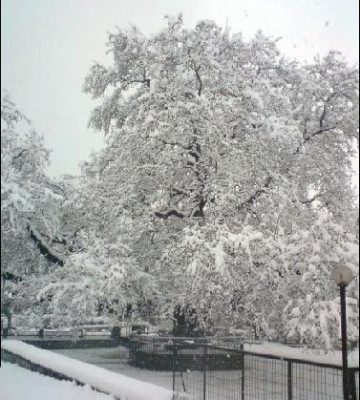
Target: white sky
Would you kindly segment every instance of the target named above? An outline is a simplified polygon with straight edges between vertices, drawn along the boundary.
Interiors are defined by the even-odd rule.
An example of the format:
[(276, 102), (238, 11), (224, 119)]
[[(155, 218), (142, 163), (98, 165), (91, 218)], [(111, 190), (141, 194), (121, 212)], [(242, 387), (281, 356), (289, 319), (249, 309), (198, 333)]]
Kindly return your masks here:
[(233, 32), (242, 31), (246, 40), (259, 29), (269, 36), (283, 36), (280, 47), (288, 57), (309, 61), (317, 54), (324, 55), (330, 49), (340, 50), (351, 64), (358, 64), (359, 54), (359, 0), (1, 0), (1, 32), (2, 36), (1, 57), (1, 73), (2, 87), (7, 89), (12, 99), (33, 122), (37, 131), (45, 136), (46, 146), (52, 149), (50, 174), (77, 173), (79, 161), (85, 160), (92, 150), (101, 148), (103, 141), (101, 133), (95, 133), (86, 128), (92, 105), (91, 97), (82, 93), (82, 86), (85, 76), (93, 61), (105, 61), (107, 31), (114, 31), (115, 27), (128, 27), (130, 23), (136, 25), (145, 33), (152, 33), (165, 26), (164, 16), (183, 13), (185, 25), (192, 26), (200, 19), (212, 19), (222, 26), (229, 25)]

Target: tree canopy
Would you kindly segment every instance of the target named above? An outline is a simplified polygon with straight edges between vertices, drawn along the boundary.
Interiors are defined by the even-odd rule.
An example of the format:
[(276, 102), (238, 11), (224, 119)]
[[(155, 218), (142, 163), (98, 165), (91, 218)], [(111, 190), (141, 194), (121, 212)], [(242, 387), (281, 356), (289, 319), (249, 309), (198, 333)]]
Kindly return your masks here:
[[(208, 330), (223, 317), (232, 325), (250, 328), (256, 337), (293, 338), (314, 345), (330, 348), (336, 345), (339, 322), (337, 290), (330, 277), (335, 265), (345, 263), (354, 271), (356, 278), (349, 289), (351, 336), (358, 339), (358, 243), (355, 196), (351, 183), (352, 176), (351, 163), (358, 142), (359, 93), (358, 70), (349, 66), (336, 51), (305, 65), (287, 59), (279, 51), (276, 40), (258, 33), (249, 42), (210, 21), (201, 21), (192, 29), (184, 28), (181, 15), (176, 18), (167, 17), (167, 27), (147, 38), (136, 27), (109, 33), (108, 45), (109, 65), (94, 64), (85, 79), (84, 90), (97, 102), (88, 125), (104, 133), (107, 146), (83, 163), (81, 176), (55, 183), (61, 190), (58, 213), (37, 213), (36, 223), (7, 195), (3, 211), (9, 216), (11, 209), (30, 226), (27, 231), (34, 245), (45, 244), (49, 260), (60, 255), (48, 251), (56, 248), (63, 256), (64, 266), (53, 270), (36, 297), (45, 300), (47, 312), (74, 320), (104, 313), (118, 317), (133, 313), (140, 316), (161, 315), (186, 317), (186, 310), (191, 310), (191, 318)], [(8, 120), (4, 134), (8, 150), (5, 161), (11, 174), (3, 179), (9, 189), (20, 182), (25, 192), (16, 189), (19, 198), (31, 198), (38, 181), (45, 182), (40, 170), (48, 155), (38, 140), (32, 151), (32, 164), (19, 170), (16, 163), (27, 154), (12, 136), (19, 112), (4, 112), (4, 119)], [(42, 210), (45, 199), (36, 197), (36, 210)], [(62, 223), (48, 222), (60, 212)], [(26, 176), (31, 165), (37, 171)]]
[[(101, 100), (92, 113), (89, 125), (106, 133), (107, 146), (87, 168), (87, 173), (97, 177), (101, 190), (98, 199), (102, 203), (103, 223), (123, 243), (127, 243), (139, 268), (156, 277), (158, 290), (155, 300), (162, 311), (170, 311), (178, 303), (195, 305), (205, 324), (210, 325), (219, 312), (255, 327), (259, 335), (276, 336), (289, 334), (284, 310), (295, 316), (289, 302), (301, 302), (310, 295), (323, 302), (332, 300), (337, 296), (328, 279), (333, 263), (342, 261), (345, 252), (327, 250), (337, 241), (354, 249), (357, 240), (353, 223), (355, 208), (351, 180), (351, 158), (354, 153), (354, 141), (358, 139), (358, 72), (343, 61), (340, 54), (332, 52), (323, 59), (315, 59), (313, 64), (304, 65), (288, 60), (280, 54), (275, 40), (266, 37), (260, 32), (251, 41), (243, 41), (241, 34), (232, 34), (210, 21), (201, 21), (192, 29), (185, 29), (181, 16), (169, 19), (167, 28), (148, 38), (135, 27), (109, 34), (108, 50), (113, 60), (108, 66), (94, 64), (85, 80), (84, 91)], [(348, 263), (357, 271), (354, 250)], [(317, 331), (313, 339), (326, 337)], [(310, 275), (315, 282), (307, 284)]]

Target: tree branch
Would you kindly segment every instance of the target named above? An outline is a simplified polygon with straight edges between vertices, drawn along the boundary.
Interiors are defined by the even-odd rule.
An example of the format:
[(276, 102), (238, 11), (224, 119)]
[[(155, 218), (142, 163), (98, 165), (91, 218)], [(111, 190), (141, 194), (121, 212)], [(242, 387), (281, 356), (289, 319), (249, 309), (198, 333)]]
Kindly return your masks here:
[(254, 194), (253, 194), (246, 200), (240, 204), (239, 208), (242, 208), (252, 206), (255, 202), (262, 194), (266, 193), (266, 189), (268, 189), (269, 188), (273, 178), (269, 177), (266, 180), (263, 188), (256, 190)]
[(165, 219), (165, 220), (171, 217), (172, 216), (182, 219), (186, 217), (187, 216), (183, 213), (175, 209), (171, 209), (171, 210), (159, 212), (155, 212), (154, 215), (159, 218), (161, 219)]
[(60, 255), (59, 255), (48, 246), (41, 237), (39, 233), (28, 224), (27, 228), (30, 233), (30, 238), (32, 239), (39, 249), (41, 253), (47, 259), (52, 263), (58, 264), (62, 266), (64, 265), (64, 261), (62, 259)]
[(19, 158), (23, 156), (24, 153), (28, 151), (28, 149), (24, 149), (22, 150), (18, 153), (18, 154), (13, 157), (12, 161), (14, 161)]
[(6, 271), (0, 274), (4, 280), (8, 280), (17, 283), (22, 281), (22, 277), (17, 276), (9, 272)]
[(173, 196), (185, 196), (189, 197), (189, 193), (181, 189), (176, 188), (172, 187), (170, 189), (170, 195)]
[(293, 154), (297, 154), (299, 153), (301, 148), (304, 144), (308, 142), (314, 137), (322, 134), (336, 128), (336, 125), (332, 126), (329, 126), (325, 127), (324, 124), (325, 119), (327, 112), (327, 105), (333, 97), (334, 98), (337, 94), (338, 93), (334, 92), (332, 94), (328, 96), (324, 101), (323, 99), (324, 105), (323, 110), (320, 116), (319, 123), (319, 129), (316, 131), (308, 135), (306, 129), (305, 130), (303, 136), (304, 137), (303, 142), (296, 150)]
[(150, 79), (148, 78), (146, 78), (146, 72), (144, 71), (143, 75), (143, 79), (138, 79), (127, 81), (124, 82), (129, 84), (133, 83), (139, 83), (146, 84), (150, 89)]
[(324, 99), (324, 105), (322, 115), (321, 113), (319, 124), (320, 128), (324, 127), (323, 126), (324, 120), (327, 113), (327, 105), (331, 99), (337, 95), (334, 91), (325, 101)]
[(203, 83), (199, 73), (199, 71), (201, 67), (200, 65), (198, 68), (194, 68), (195, 73), (199, 83), (198, 94), (200, 97), (202, 93)]
[(305, 137), (302, 144), (298, 146), (294, 153), (294, 155), (298, 154), (303, 145), (310, 141), (311, 141), (311, 139), (326, 132), (330, 131), (336, 128), (336, 126), (332, 126), (328, 127), (323, 127), (319, 129), (313, 133)]
[(311, 205), (314, 201), (320, 197), (322, 196), (320, 195), (322, 194), (318, 193), (316, 194), (311, 198), (300, 202), (303, 204), (307, 205)]

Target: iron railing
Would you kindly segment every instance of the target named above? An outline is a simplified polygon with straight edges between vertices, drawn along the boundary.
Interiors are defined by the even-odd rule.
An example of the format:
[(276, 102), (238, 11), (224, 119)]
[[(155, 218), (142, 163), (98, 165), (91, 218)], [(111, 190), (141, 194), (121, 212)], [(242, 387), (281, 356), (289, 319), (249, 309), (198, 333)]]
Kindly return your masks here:
[[(343, 371), (341, 366), (281, 357), (244, 351), (242, 341), (235, 338), (197, 338), (193, 340), (188, 338), (144, 338), (138, 337), (132, 341), (130, 352), (130, 363), (135, 366), (158, 370), (172, 370), (172, 383), (174, 394), (174, 399), (185, 397), (189, 400), (344, 400), (343, 389)], [(359, 368), (349, 368), (350, 392), (353, 400), (359, 400)]]
[[(174, 393), (187, 393), (189, 400), (343, 400), (343, 375), (342, 366), (323, 364), (248, 352), (202, 345), (198, 365), (203, 367), (197, 370), (191, 370), (186, 368), (187, 357), (193, 357), (190, 352), (184, 353), (182, 349), (174, 349), (173, 382)], [(350, 392), (352, 400), (359, 400), (359, 368), (349, 368), (350, 382)], [(224, 356), (230, 361), (224, 369)]]

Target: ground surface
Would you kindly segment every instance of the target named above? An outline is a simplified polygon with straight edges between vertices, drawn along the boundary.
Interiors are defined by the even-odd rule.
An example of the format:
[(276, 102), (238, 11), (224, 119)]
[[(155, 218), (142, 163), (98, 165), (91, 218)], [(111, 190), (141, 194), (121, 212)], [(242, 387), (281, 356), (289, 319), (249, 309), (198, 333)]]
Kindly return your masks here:
[(2, 361), (0, 371), (0, 400), (89, 400), (113, 400), (112, 396), (107, 395), (94, 391), (88, 386), (83, 387), (78, 386), (74, 383), (66, 381), (59, 381), (53, 378), (47, 377), (12, 364)]
[(95, 365), (126, 376), (161, 386), (172, 391), (172, 372), (160, 372), (144, 370), (128, 366), (127, 364), (128, 356), (128, 349), (122, 346), (120, 346), (113, 348), (109, 348), (87, 349), (51, 350), (59, 354)]

